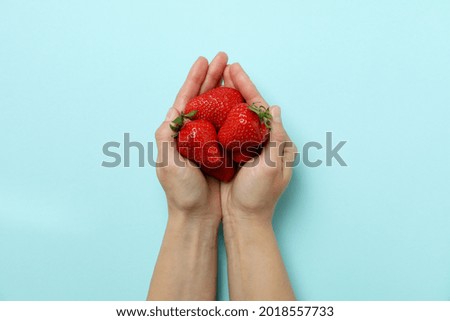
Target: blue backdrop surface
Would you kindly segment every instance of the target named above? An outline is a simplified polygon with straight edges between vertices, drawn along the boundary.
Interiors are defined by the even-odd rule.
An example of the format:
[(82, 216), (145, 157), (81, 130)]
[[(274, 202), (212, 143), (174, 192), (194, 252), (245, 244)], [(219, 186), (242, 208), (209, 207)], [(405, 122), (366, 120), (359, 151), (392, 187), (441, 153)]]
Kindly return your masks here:
[[(312, 140), (324, 144), (326, 132), (332, 132), (334, 142), (347, 141), (340, 153), (349, 166), (296, 167), (291, 184), (278, 205), (274, 225), (281, 250), (298, 299), (315, 300), (450, 300), (450, 152), (449, 148), (450, 90), (450, 1), (220, 1), (39, 1), (1, 0), (0, 9), (0, 300), (144, 300), (166, 223), (166, 202), (152, 167), (138, 168), (135, 154), (130, 167), (104, 168), (102, 146), (109, 141), (123, 142), (125, 132), (133, 141), (150, 142), (194, 60), (201, 54), (210, 59), (221, 49), (246, 69), (269, 103), (281, 105), (287, 130), (299, 147)], [(219, 299), (227, 299), (226, 259), (222, 238), (219, 244)], [(310, 154), (314, 158), (324, 158), (324, 149)]]

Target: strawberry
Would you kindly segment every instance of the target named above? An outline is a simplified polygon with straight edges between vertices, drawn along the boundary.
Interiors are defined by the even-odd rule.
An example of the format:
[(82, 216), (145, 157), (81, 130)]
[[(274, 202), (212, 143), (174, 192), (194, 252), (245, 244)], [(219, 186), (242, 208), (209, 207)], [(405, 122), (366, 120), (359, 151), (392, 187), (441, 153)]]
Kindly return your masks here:
[(246, 146), (249, 144), (244, 144), (239, 148), (233, 149), (231, 152), (232, 158), (234, 162), (239, 163), (244, 163), (249, 161), (253, 158), (257, 156), (261, 153), (262, 149), (261, 145), (258, 146), (250, 144), (250, 146)]
[(206, 92), (189, 100), (185, 108), (185, 112), (189, 113), (196, 110), (196, 115), (191, 119), (202, 119), (210, 121), (214, 125), (217, 130), (222, 126), (230, 110), (237, 104), (244, 102), (243, 98), (239, 91), (233, 88), (223, 87), (217, 87)]
[(219, 131), (218, 136), (219, 141), (225, 149), (232, 152), (233, 160), (238, 163), (248, 161), (257, 154), (260, 147), (267, 139), (270, 128), (270, 120), (272, 117), (268, 109), (262, 106), (257, 106), (254, 104), (250, 105), (242, 103), (237, 105), (229, 112), (225, 122)]
[(233, 178), (235, 174), (235, 170), (233, 166), (232, 165), (232, 159), (230, 153), (225, 152), (224, 156), (225, 161), (217, 168), (215, 168), (201, 167), (202, 171), (206, 174), (215, 178), (221, 181), (228, 182)]
[[(177, 138), (177, 149), (181, 155), (199, 164), (203, 172), (220, 180), (225, 181), (229, 181), (234, 175), (234, 168), (230, 165), (231, 161), (225, 162), (224, 152), (219, 145), (217, 141), (217, 134), (214, 126), (209, 121), (201, 119), (195, 120), (189, 120), (197, 113), (194, 111), (187, 114), (182, 114), (172, 122), (174, 123), (169, 126), (176, 132), (174, 136)], [(227, 154), (225, 155), (230, 158)]]
[(209, 122), (205, 120), (196, 120), (185, 123), (179, 132), (177, 138), (177, 147), (180, 154), (185, 157), (207, 167), (218, 167), (222, 161), (219, 148), (217, 141), (217, 135), (214, 126)]

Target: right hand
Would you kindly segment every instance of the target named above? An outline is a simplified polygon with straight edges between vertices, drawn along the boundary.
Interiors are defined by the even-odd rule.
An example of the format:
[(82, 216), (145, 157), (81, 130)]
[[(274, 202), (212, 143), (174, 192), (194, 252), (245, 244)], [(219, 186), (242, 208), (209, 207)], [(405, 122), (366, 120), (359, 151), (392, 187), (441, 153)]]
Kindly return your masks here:
[[(293, 163), (297, 150), (283, 127), (281, 119), (281, 111), (278, 105), (270, 108), (272, 116), (270, 138), (268, 144), (264, 147), (260, 156), (246, 163), (239, 171), (233, 180), (227, 183), (221, 182), (221, 200), (223, 216), (223, 220), (255, 220), (262, 222), (271, 223), (273, 214), (277, 201), (289, 183), (292, 175), (292, 167), (286, 166), (286, 163)], [(257, 102), (267, 107), (268, 105), (262, 97), (248, 76), (239, 64), (233, 64), (224, 70), (224, 86), (233, 87), (240, 91), (247, 103)]]

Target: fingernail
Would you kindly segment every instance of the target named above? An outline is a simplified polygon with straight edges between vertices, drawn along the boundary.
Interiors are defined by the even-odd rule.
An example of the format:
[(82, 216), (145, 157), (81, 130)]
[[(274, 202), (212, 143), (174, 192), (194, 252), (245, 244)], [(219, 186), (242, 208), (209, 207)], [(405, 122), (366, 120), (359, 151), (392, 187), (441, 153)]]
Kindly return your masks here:
[(199, 56), (196, 61), (197, 62), (204, 59), (204, 60), (208, 61), (207, 60), (204, 56)]
[(282, 122), (281, 115), (281, 110), (279, 106), (274, 106), (271, 108), (271, 112), (273, 120), (273, 121), (281, 123)]

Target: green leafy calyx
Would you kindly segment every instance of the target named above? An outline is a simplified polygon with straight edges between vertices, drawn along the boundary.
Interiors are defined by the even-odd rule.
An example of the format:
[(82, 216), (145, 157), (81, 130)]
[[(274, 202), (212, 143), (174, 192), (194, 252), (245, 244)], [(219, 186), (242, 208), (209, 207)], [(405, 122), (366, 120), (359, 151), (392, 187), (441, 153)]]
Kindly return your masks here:
[(173, 120), (169, 126), (170, 126), (171, 130), (175, 132), (173, 136), (172, 134), (173, 137), (177, 137), (179, 132), (183, 126), (186, 120), (190, 120), (197, 114), (197, 110), (194, 110), (190, 112), (186, 114), (185, 115), (182, 111), (180, 115), (181, 116), (179, 116)]
[(269, 110), (269, 108), (262, 106), (263, 105), (257, 106), (254, 102), (253, 104), (248, 106), (248, 110), (249, 109), (257, 114), (261, 122), (269, 129), (271, 129), (271, 126), (270, 121), (272, 120), (272, 116)]

